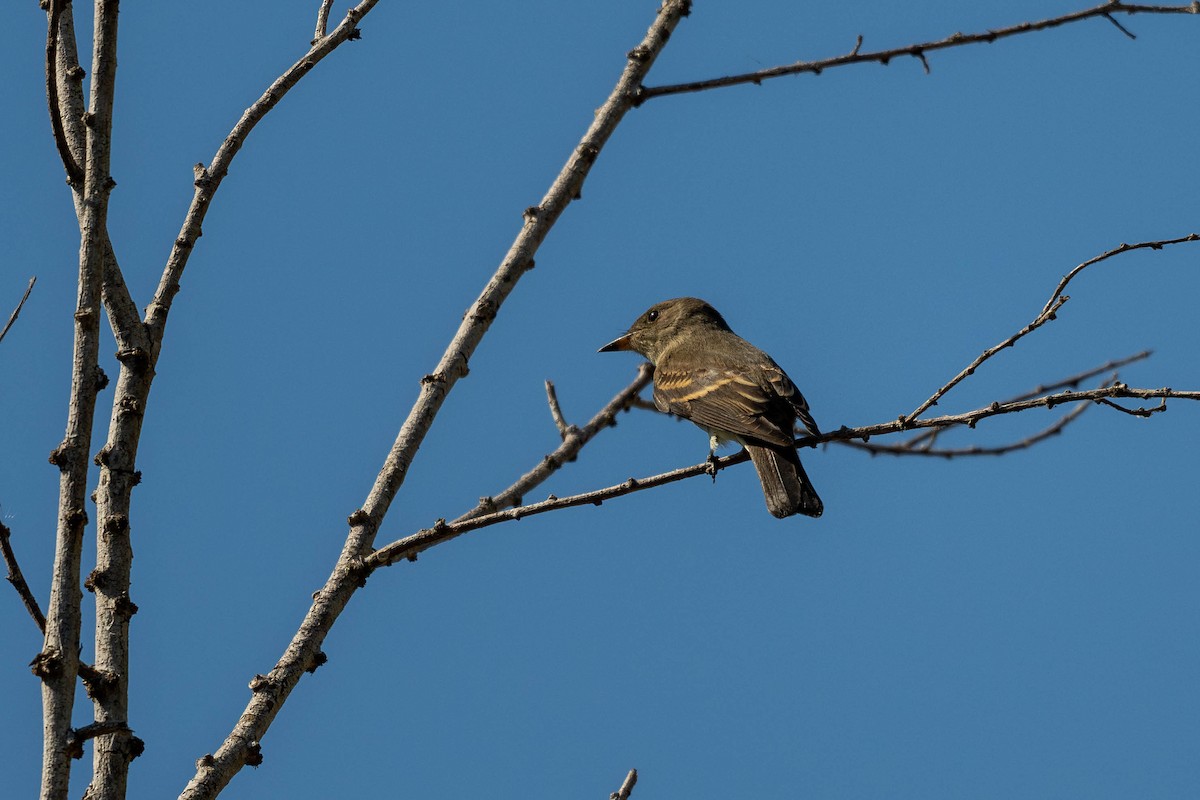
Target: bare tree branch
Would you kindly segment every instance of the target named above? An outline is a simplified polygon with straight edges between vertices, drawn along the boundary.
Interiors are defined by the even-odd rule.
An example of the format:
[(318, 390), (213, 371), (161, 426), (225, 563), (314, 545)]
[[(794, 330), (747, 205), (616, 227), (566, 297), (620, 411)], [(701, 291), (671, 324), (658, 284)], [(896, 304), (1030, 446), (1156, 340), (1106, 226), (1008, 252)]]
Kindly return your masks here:
[(848, 436), (840, 430), (829, 440), (869, 437), (916, 428), (942, 428), (952, 425), (965, 425), (972, 427), (981, 420), (995, 415), (1020, 412), (1037, 407), (1052, 408), (1061, 404), (1084, 400), (1098, 401), (1105, 398), (1150, 399), (1173, 399), (1200, 400), (1200, 390), (1174, 390), (1170, 388), (1133, 388), (1121, 383), (1081, 391), (1066, 390), (1045, 396), (1001, 403), (997, 402), (983, 408), (959, 414), (928, 419), (908, 420), (902, 416), (893, 422), (856, 429)]
[[(113, 252), (107, 231), (107, 212), (110, 193), (115, 184), (110, 175), (112, 122), (117, 64), (119, 0), (97, 0), (94, 7), (94, 39), (81, 222), (82, 252), (97, 281), (95, 299), (97, 316), (102, 297), (104, 275)], [(120, 722), (122, 726), (128, 717), (128, 621), (136, 609), (128, 597), (129, 573), (133, 558), (126, 527), (119, 529), (106, 519), (106, 489), (110, 483), (102, 473), (96, 496), (98, 519), (96, 542), (96, 569), (85, 584), (95, 595), (95, 668), (100, 672), (114, 677), (104, 691), (93, 694), (95, 721), (101, 724)], [(93, 769), (89, 795), (92, 800), (123, 800), (127, 793), (128, 765), (135, 754), (130, 734), (124, 726), (103, 734), (93, 750)], [(102, 453), (97, 455), (97, 464), (103, 463)]]
[(132, 362), (140, 368), (146, 366), (151, 346), (147, 328), (141, 321), (138, 308), (126, 285), (109, 236), (105, 230), (103, 245), (105, 251), (102, 293), (102, 302), (107, 313), (110, 327), (118, 347), (116, 357), (121, 363)]
[[(83, 70), (79, 65), (74, 36), (72, 5), (68, 0), (48, 0), (48, 27), (46, 69), (47, 94), (54, 138), (72, 187), (77, 217), (82, 221), (84, 213), (82, 189), (83, 172), (75, 156), (75, 152), (83, 153), (86, 139), (85, 121), (91, 121), (91, 116), (84, 113), (82, 86)], [(100, 234), (106, 252), (102, 288), (102, 302), (108, 312), (111, 327), (118, 344), (118, 358), (142, 358), (149, 349), (149, 341), (137, 308), (125, 285), (106, 227)], [(60, 95), (60, 85), (66, 86), (66, 93)]]
[[(1003, 445), (987, 447), (981, 446), (972, 446), (960, 448), (947, 448), (933, 447), (934, 436), (927, 431), (923, 439), (916, 437), (900, 444), (892, 445), (845, 440), (838, 443), (871, 453), (904, 456), (910, 455), (949, 458), (964, 456), (1001, 455), (1031, 447), (1059, 433), (1089, 408), (1089, 403), (1081, 401), (1075, 408), (1051, 425), (1026, 438)], [(934, 434), (948, 428), (935, 428)]]
[(67, 0), (49, 0), (45, 69), (47, 97), (53, 137), (71, 185), (77, 185), (83, 182), (83, 171), (74, 156), (68, 143), (62, 120), (62, 111), (59, 100), (58, 86), (57, 51), (61, 13)]
[(1102, 14), (1102, 16), (1115, 26), (1120, 31), (1124, 34), (1131, 40), (1136, 40), (1137, 37), (1125, 27), (1109, 13)]
[[(1041, 384), (1029, 391), (1010, 398), (1001, 402), (1010, 402), (1037, 397), (1062, 388), (1076, 388), (1083, 382), (1106, 372), (1113, 372), (1109, 382), (1115, 382), (1118, 378), (1117, 369), (1132, 363), (1146, 359), (1153, 353), (1149, 350), (1144, 350), (1138, 353), (1119, 359), (1112, 360), (1102, 365), (1058, 380), (1048, 384)], [(933, 443), (946, 428), (927, 429), (898, 445), (862, 445), (858, 448), (874, 452), (893, 452), (900, 454), (919, 451), (918, 454), (941, 455), (946, 454), (946, 450), (933, 448)], [(987, 454), (982, 450), (970, 448), (972, 452), (967, 454)], [(1050, 428), (1042, 432), (1047, 435), (1051, 435)]]
[(46, 626), (46, 621), (37, 601), (24, 578), (11, 545), (11, 529), (0, 520), (0, 552), (8, 570), (6, 578), (18, 593), (26, 609), (44, 636)]
[(60, 483), (55, 552), (43, 649), (33, 663), (34, 671), (42, 681), (44, 737), (42, 785), (43, 798), (65, 798), (68, 791), (70, 764), (62, 749), (69, 730), (79, 659), (81, 613), (80, 570), (82, 540), (88, 519), (86, 511), (88, 456), (97, 393), (106, 380), (98, 365), (100, 280), (93, 263), (81, 257), (72, 367), (71, 391), (64, 440), (50, 453), (50, 461), (60, 469)]
[(1167, 246), (1182, 243), (1200, 241), (1200, 234), (1193, 233), (1186, 236), (1172, 239), (1142, 242), (1131, 245), (1123, 243), (1116, 247), (1082, 263), (1071, 270), (1060, 282), (1042, 310), (1042, 314), (1049, 314), (1052, 306), (1059, 303), (1068, 284), (1083, 270), (1095, 264), (1121, 254), (1140, 249), (1160, 250)]
[[(873, 52), (861, 52), (862, 36), (849, 54), (816, 61), (802, 61), (752, 72), (692, 82), (655, 87), (643, 87), (638, 94), (638, 104), (655, 97), (700, 91), (750, 83), (757, 85), (768, 79), (808, 72), (817, 75), (827, 69), (856, 63), (875, 62), (886, 66), (893, 58), (912, 57), (921, 61), (927, 74), (929, 69), (926, 53), (975, 43), (990, 43), (1003, 38), (1044, 30), (1096, 17), (1104, 17), (1117, 24), (1111, 15), (1115, 13), (1180, 14), (1200, 14), (1200, 2), (1193, 2), (1187, 5), (1143, 5), (1109, 1), (1090, 8), (1056, 17), (973, 34), (956, 33), (944, 39)], [(1132, 35), (1118, 24), (1117, 27), (1127, 34)]]
[[(74, 195), (78, 198), (82, 185), (83, 173), (81, 160), (84, 156), (86, 133), (85, 123), (86, 111), (82, 87), (84, 72), (79, 63), (74, 31), (73, 6), (68, 0), (46, 0), (42, 7), (46, 9), (48, 28), (46, 79), (48, 105), (55, 142), (63, 161)], [(50, 35), (56, 37), (52, 43), (49, 39)]]
[(4, 327), (0, 332), (0, 341), (2, 341), (17, 319), (25, 303), (29, 297), (36, 282), (37, 277), (31, 277), (26, 290)]
[(600, 431), (616, 425), (616, 416), (620, 413), (629, 410), (638, 399), (640, 392), (649, 384), (653, 374), (653, 367), (647, 363), (641, 364), (634, 379), (618, 393), (582, 427), (570, 431), (558, 448), (544, 457), (538, 465), (524, 474), (513, 484), (498, 494), (482, 499), (476, 507), (457, 518), (456, 522), (476, 517), (503, 508), (520, 505), (525, 495), (542, 483), (565, 464), (575, 459), (584, 446), (592, 440)]
[[(6, 578), (18, 593), (27, 611), (44, 637), (46, 629), (46, 619), (38, 603), (24, 577), (11, 544), (11, 529), (0, 520), (0, 554), (8, 570)], [(79, 676), (90, 686), (98, 686), (105, 682), (105, 677), (89, 664), (80, 663), (78, 667)], [(41, 663), (40, 659), (35, 659), (35, 664)]]
[[(87, 108), (83, 94), (84, 69), (79, 64), (79, 52), (74, 35), (74, 18), (73, 5), (66, 0), (61, 0), (58, 23), (54, 27), (58, 38), (54, 45), (55, 90), (58, 94), (58, 119), (73, 161), (80, 166), (79, 180), (72, 182), (72, 193), (78, 198), (83, 188), (82, 162), (88, 130), (85, 125)], [(54, 9), (47, 3), (42, 5), (46, 10), (48, 25), (50, 13)]]
[(628, 800), (637, 781), (638, 776), (636, 769), (631, 769), (619, 790), (610, 795), (610, 800)]
[(1142, 407), (1131, 409), (1111, 401), (1105, 398), (1099, 398), (1096, 402), (1123, 413), (1138, 417), (1148, 417), (1155, 413), (1166, 411), (1166, 399), (1163, 397), (1158, 405), (1150, 408)]
[(116, 721), (109, 722), (96, 722), (71, 731), (65, 744), (66, 754), (73, 759), (82, 758), (84, 752), (83, 745), (87, 740), (109, 734), (119, 733), (132, 734), (132, 732), (124, 722)]
[[(419, 396), (403, 425), (363, 506), (349, 517), (350, 529), (340, 557), (324, 587), (314, 595), (314, 602), (284, 654), (271, 672), (252, 683), (253, 695), (236, 726), (216, 753), (198, 760), (197, 772), (180, 797), (185, 800), (214, 797), (250, 759), (259, 759), (259, 742), (304, 672), (315, 669), (325, 658), (319, 649), (326, 635), (366, 576), (362, 560), (371, 550), (375, 535), (448, 391), (466, 374), (468, 361), (519, 278), (533, 266), (533, 255), (568, 204), (579, 195), (583, 184), (602, 148), (632, 105), (633, 97), (682, 16), (690, 10), (690, 0), (665, 0), (641, 44), (629, 53), (627, 64), (611, 95), (598, 110), (590, 127), (539, 205), (526, 210), (524, 226), (493, 276), (466, 315), (434, 372), (422, 378)], [(210, 167), (197, 177), (197, 195), (159, 289), (147, 319), (153, 332), (162, 322), (178, 285), (176, 262), (196, 239), (208, 184), (224, 172)], [(337, 36), (337, 30), (314, 48), (320, 49)]]
[(181, 276), (197, 240), (202, 234), (202, 224), (214, 196), (228, 172), (231, 163), (256, 125), (277, 105), (288, 92), (326, 56), (346, 41), (359, 38), (358, 22), (377, 4), (378, 0), (363, 0), (350, 10), (335, 30), (315, 43), (303, 56), (274, 81), (260, 97), (247, 109), (226, 138), (207, 167), (200, 163), (195, 166), (194, 195), (180, 232), (176, 239), (154, 297), (148, 308), (145, 321), (149, 329), (153, 350), (151, 361), (156, 361), (171, 303), (179, 290)]
[(362, 530), (353, 534), (369, 546), (369, 541), (404, 479), (408, 468), (445, 398), (458, 380), (467, 373), (469, 359), (517, 282), (533, 265), (533, 257), (551, 228), (569, 204), (580, 195), (583, 184), (602, 148), (632, 105), (633, 93), (649, 70), (681, 16), (690, 8), (689, 0), (665, 0), (644, 41), (629, 53), (627, 65), (613, 92), (596, 112), (594, 120), (539, 205), (525, 209), (525, 224), (494, 275), (469, 310), (433, 372), (422, 378), (420, 395), (405, 421), (381, 472), (358, 516)]
[[(1082, 383), (1101, 374), (1114, 371), (1122, 367), (1149, 358), (1154, 352), (1150, 350), (1144, 350), (1137, 353), (1118, 359), (1111, 360), (1102, 365), (1061, 379), (1048, 384), (1042, 384), (1026, 392), (1007, 399), (1002, 402), (1012, 402), (1025, 400), (1044, 395), (1062, 388), (1076, 388)], [(1118, 375), (1114, 374), (1110, 380), (1114, 383)]]
[[(542, 483), (565, 464), (575, 459), (579, 451), (601, 430), (616, 425), (616, 415), (631, 408), (637, 400), (639, 394), (649, 383), (653, 374), (653, 367), (647, 363), (643, 363), (635, 379), (615, 396), (581, 429), (573, 427), (564, 437), (562, 444), (509, 487), (496, 495), (481, 498), (477, 506), (453, 521), (458, 523), (493, 513), (497, 510), (521, 505), (526, 494)], [(415, 560), (421, 549), (413, 549), (405, 554), (405, 559)]]
[(902, 420), (911, 422), (939, 401), (948, 392), (976, 370), (982, 364), (1000, 351), (1013, 345), (1023, 337), (1055, 318), (1057, 311), (1071, 298), (1062, 293), (1072, 279), (1088, 267), (1117, 255), (1140, 249), (1160, 250), (1165, 246), (1188, 242), (1200, 241), (1200, 235), (1194, 233), (1187, 236), (1166, 240), (1143, 242), (1132, 245), (1123, 244), (1076, 266), (1062, 279), (1041, 311), (1029, 324), (1011, 336), (985, 351), (970, 364)]

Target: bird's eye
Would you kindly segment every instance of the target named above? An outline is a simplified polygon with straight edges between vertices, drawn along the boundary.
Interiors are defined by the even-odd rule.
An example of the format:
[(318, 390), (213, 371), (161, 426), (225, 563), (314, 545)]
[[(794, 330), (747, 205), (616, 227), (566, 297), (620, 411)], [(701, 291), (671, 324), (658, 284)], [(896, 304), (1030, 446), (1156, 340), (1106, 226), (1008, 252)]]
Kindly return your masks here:
[(647, 313), (647, 321), (653, 323), (658, 319), (659, 315), (659, 311), (655, 310), (652, 310)]

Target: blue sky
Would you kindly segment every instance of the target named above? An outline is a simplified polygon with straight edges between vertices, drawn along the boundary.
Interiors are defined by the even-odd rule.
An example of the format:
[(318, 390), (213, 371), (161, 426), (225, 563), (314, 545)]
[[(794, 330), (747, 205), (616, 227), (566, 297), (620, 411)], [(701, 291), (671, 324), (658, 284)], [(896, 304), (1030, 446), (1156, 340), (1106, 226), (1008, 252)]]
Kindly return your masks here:
[[(482, 530), (373, 576), (324, 643), (330, 663), (302, 681), (263, 742), (264, 765), (238, 775), (223, 797), (605, 797), (636, 766), (639, 797), (1176, 798), (1200, 792), (1196, 468), (1200, 409), (1178, 400), (1148, 421), (1093, 407), (1060, 437), (1000, 459), (893, 459), (833, 446), (802, 455), (827, 510), (821, 520), (771, 518), (749, 466), (608, 502)], [(1119, 243), (1178, 237), (1198, 230), (1196, 17), (1122, 17), (1135, 42), (1103, 20), (930, 56), (930, 76), (911, 58), (654, 101), (630, 113), (506, 305), (440, 415), (378, 537), (383, 545), (507, 486), (558, 444), (541, 383), (553, 379), (568, 420), (581, 424), (634, 376), (637, 357), (595, 353), (654, 301), (701, 295), (790, 372), (824, 428), (881, 422), (910, 411), (981, 352), (1033, 319), (1065, 271)], [(130, 797), (174, 796), (227, 734), (248, 699), (247, 681), (274, 665), (327, 573), (419, 386), (521, 226), (521, 210), (539, 201), (653, 19), (655, 1), (595, 4), (381, 4), (362, 23), (363, 38), (330, 56), (255, 130), (218, 194), (174, 306), (146, 417), (132, 525), (135, 549), (132, 726), (147, 746), (132, 768)], [(318, 4), (208, 2), (123, 7), (110, 229), (134, 299), (147, 303), (191, 196), (192, 164), (207, 161), (240, 114), (308, 45)], [(38, 287), (0, 350), (0, 505), (30, 583), (46, 603), (58, 480), (45, 458), (65, 429), (78, 236), (41, 96), (45, 17), (31, 1), (12, 13), (3, 69), (0, 306), (6, 316), (34, 273)], [(1200, 295), (1200, 243), (1113, 258), (1077, 278), (1059, 319), (1003, 353), (941, 402), (940, 411), (968, 410), (1149, 347), (1155, 356), (1122, 372), (1129, 385), (1200, 389), (1194, 298)], [(696, 3), (651, 73), (651, 85), (680, 82), (847, 52), (903, 45), (1065, 13), (1085, 4), (1010, 2)], [(707, 438), (695, 427), (642, 411), (624, 416), (530, 499), (583, 491), (701, 461)], [(41, 641), (12, 593), (0, 600), (3, 796), (33, 796), (40, 762), (40, 697), (27, 665)], [(1048, 425), (1058, 414), (1038, 410), (946, 436), (947, 444), (1001, 444)], [(102, 394), (97, 437), (106, 427), (112, 390)], [(108, 374), (117, 374), (110, 337), (101, 348)], [(71, 790), (84, 791), (90, 748)]]

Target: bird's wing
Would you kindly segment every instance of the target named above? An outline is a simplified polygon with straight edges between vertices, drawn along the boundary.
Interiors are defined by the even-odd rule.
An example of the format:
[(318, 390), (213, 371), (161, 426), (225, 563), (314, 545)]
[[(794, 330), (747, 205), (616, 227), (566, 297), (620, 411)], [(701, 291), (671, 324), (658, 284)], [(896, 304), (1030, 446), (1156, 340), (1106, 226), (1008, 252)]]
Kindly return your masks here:
[(705, 368), (684, 370), (659, 367), (654, 374), (654, 402), (660, 410), (686, 418), (710, 431), (750, 437), (776, 445), (789, 445), (793, 440), (791, 427), (795, 406), (794, 397), (798, 397), (807, 417), (807, 406), (783, 371), (766, 370), (766, 384), (745, 372), (728, 368)]
[(781, 368), (776, 366), (768, 372), (768, 379), (775, 393), (787, 401), (795, 415), (806, 430), (813, 435), (818, 435), (820, 431), (812, 416), (805, 398)]

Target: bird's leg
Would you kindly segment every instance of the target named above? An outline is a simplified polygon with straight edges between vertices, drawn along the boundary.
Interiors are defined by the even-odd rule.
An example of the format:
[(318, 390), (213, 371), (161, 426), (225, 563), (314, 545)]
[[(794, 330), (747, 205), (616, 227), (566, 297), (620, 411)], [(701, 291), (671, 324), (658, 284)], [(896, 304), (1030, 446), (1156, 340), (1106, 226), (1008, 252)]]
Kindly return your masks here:
[(710, 449), (706, 461), (707, 462), (706, 471), (711, 477), (714, 484), (716, 479), (717, 471), (717, 459), (715, 455), (715, 451), (719, 443), (716, 435), (710, 435)]

